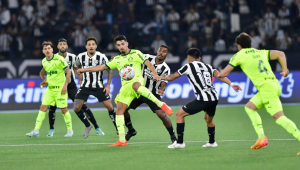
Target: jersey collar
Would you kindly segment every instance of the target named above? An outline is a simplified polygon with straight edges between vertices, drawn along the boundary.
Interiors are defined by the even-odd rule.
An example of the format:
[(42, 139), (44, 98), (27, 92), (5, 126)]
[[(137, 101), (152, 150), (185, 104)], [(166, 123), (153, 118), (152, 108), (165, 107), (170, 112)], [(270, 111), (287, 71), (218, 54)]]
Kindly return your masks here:
[(48, 60), (47, 56), (46, 59), (48, 61), (51, 61), (54, 57), (54, 53), (53, 56), (50, 60)]
[(130, 53), (128, 53), (124, 55), (121, 54), (121, 56), (125, 56), (129, 54), (130, 54), (131, 50), (131, 48), (129, 52)]

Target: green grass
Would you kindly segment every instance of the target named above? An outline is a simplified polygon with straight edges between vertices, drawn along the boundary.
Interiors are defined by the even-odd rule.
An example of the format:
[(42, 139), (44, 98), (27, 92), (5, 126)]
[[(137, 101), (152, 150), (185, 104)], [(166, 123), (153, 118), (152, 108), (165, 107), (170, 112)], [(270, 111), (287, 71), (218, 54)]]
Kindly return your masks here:
[[(260, 110), (259, 112), (262, 118), (265, 132), (269, 139), (269, 146), (262, 149), (254, 151), (250, 150), (250, 146), (255, 143), (257, 137), (248, 117), (244, 111), (244, 107), (219, 107), (214, 120), (216, 125), (216, 139), (219, 146), (216, 148), (202, 148), (201, 146), (208, 140), (207, 129), (203, 112), (186, 118), (186, 126), (184, 139), (186, 143), (186, 148), (179, 150), (170, 150), (167, 147), (171, 142), (167, 131), (157, 116), (148, 109), (142, 110), (130, 111), (133, 124), (138, 132), (137, 136), (133, 137), (129, 142), (127, 147), (119, 147), (111, 148), (107, 146), (117, 141), (118, 137), (111, 121), (108, 115), (107, 111), (95, 111), (94, 114), (101, 128), (105, 132), (105, 136), (96, 136), (94, 128), (87, 139), (83, 139), (84, 126), (79, 120), (76, 115), (72, 111), (73, 128), (75, 135), (71, 138), (65, 138), (66, 127), (62, 116), (58, 112), (55, 124), (55, 136), (51, 138), (46, 137), (48, 130), (48, 118), (45, 119), (41, 129), (39, 138), (29, 138), (24, 135), (33, 129), (37, 113), (22, 113), (0, 114), (0, 169), (6, 170), (19, 169), (49, 169), (53, 170), (60, 169), (151, 169), (183, 169), (236, 170), (245, 170), (262, 169), (266, 170), (285, 169), (298, 169), (300, 156), (295, 155), (300, 151), (300, 143), (295, 140), (271, 140), (274, 139), (294, 139), (282, 127), (278, 126), (265, 110)], [(300, 127), (300, 123), (299, 114), (300, 106), (284, 106), (285, 114), (291, 119)], [(176, 124), (175, 115), (170, 117), (173, 123), (173, 126), (176, 130)]]

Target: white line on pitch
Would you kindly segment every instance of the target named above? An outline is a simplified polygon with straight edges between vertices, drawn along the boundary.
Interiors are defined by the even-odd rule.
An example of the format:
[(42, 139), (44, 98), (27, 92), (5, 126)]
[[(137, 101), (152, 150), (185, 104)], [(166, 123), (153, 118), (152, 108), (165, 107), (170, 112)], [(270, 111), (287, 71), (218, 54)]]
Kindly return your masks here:
[[(108, 145), (113, 143), (75, 143), (73, 144), (30, 144), (12, 145), (0, 145), (0, 147), (7, 147), (24, 146), (64, 146), (81, 145)], [(169, 143), (171, 142), (130, 142), (127, 144), (158, 144)], [(257, 140), (220, 140), (216, 142), (242, 142), (255, 141)], [(270, 141), (276, 141), (293, 140), (297, 140), (295, 139), (267, 139)], [(185, 143), (195, 143), (206, 142), (208, 141), (185, 141)]]

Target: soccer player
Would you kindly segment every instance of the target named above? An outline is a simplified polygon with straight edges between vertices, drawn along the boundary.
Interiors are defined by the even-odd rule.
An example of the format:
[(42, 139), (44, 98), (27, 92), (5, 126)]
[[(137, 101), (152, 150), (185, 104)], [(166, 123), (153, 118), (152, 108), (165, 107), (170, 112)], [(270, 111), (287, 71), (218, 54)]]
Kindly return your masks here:
[(71, 116), (67, 108), (67, 97), (68, 99), (67, 87), (71, 76), (71, 72), (69, 68), (67, 63), (63, 57), (59, 55), (53, 54), (53, 50), (52, 43), (47, 41), (42, 42), (43, 52), (46, 57), (42, 61), (43, 68), (40, 73), (40, 75), (45, 75), (47, 72), (47, 79), (43, 76), (41, 76), (42, 80), (41, 87), (48, 85), (47, 89), (43, 97), (42, 102), (36, 122), (35, 128), (31, 132), (26, 134), (26, 136), (31, 137), (39, 137), (39, 130), (46, 115), (46, 111), (48, 110), (49, 106), (56, 106), (61, 109), (68, 131), (65, 137), (70, 137), (74, 135), (72, 128), (72, 121)]
[[(84, 106), (84, 102), (88, 99), (89, 95), (93, 95), (97, 98), (99, 102), (102, 102), (104, 106), (108, 109), (109, 115), (113, 122), (116, 128), (115, 121), (115, 112), (109, 95), (110, 91), (110, 86), (112, 78), (112, 70), (107, 70), (108, 74), (108, 78), (106, 87), (104, 87), (103, 82), (103, 71), (95, 71), (91, 73), (79, 74), (79, 82), (81, 86), (77, 93), (75, 97), (74, 105), (73, 109), (77, 115), (84, 115), (84, 111), (81, 106)], [(105, 64), (108, 60), (106, 56), (98, 51), (96, 51), (97, 47), (97, 41), (95, 37), (90, 37), (86, 39), (86, 47), (87, 51), (79, 54), (76, 61), (77, 65), (77, 68), (87, 68), (99, 65)], [(94, 126), (89, 123), (85, 123), (86, 129), (85, 128), (84, 138), (88, 137), (90, 131)], [(99, 126), (96, 123), (95, 125)], [(88, 114), (88, 116), (92, 116)]]
[(272, 50), (258, 50), (252, 47), (251, 38), (247, 33), (242, 33), (237, 36), (235, 41), (238, 47), (239, 51), (230, 59), (229, 63), (220, 73), (217, 77), (226, 77), (235, 67), (239, 65), (243, 71), (249, 78), (257, 89), (258, 91), (250, 100), (245, 107), (246, 114), (247, 113), (258, 136), (258, 140), (251, 148), (252, 150), (259, 149), (263, 147), (268, 145), (268, 141), (266, 136), (265, 136), (260, 115), (255, 111), (264, 107), (270, 115), (274, 118), (276, 123), (284, 128), (298, 140), (300, 141), (300, 133), (294, 122), (289, 119), (284, 115), (282, 105), (279, 97), (281, 92), (280, 85), (273, 72), (269, 63), (269, 60), (279, 60), (282, 69), (281, 76), (287, 77), (289, 73), (287, 66), (286, 58), (284, 52), (280, 51)]
[[(179, 77), (186, 74), (192, 87), (198, 98), (182, 107), (176, 114), (177, 126), (177, 134), (178, 140), (172, 144), (167, 147), (171, 149), (181, 148), (185, 148), (185, 144), (183, 141), (184, 130), (185, 124), (184, 117), (186, 116), (193, 115), (204, 110), (205, 114), (204, 118), (207, 124), (207, 129), (209, 137), (209, 142), (203, 145), (202, 147), (216, 147), (218, 146), (215, 140), (215, 123), (213, 122), (213, 118), (215, 114), (216, 107), (218, 103), (218, 95), (213, 85), (212, 77), (217, 77), (220, 71), (213, 69), (210, 65), (200, 62), (201, 57), (200, 56), (201, 53), (199, 49), (192, 48), (187, 51), (187, 58), (189, 63), (185, 65), (181, 68), (175, 73), (169, 76), (163, 75), (161, 80), (172, 81)], [(227, 78), (218, 78), (222, 81), (226, 83), (232, 87), (235, 91), (242, 90), (239, 86), (233, 83)]]
[[(127, 141), (129, 141), (131, 137), (136, 135), (137, 131), (133, 128), (132, 124), (128, 110), (131, 109), (135, 109), (142, 104), (145, 103), (149, 106), (153, 113), (157, 113), (155, 114), (161, 119), (163, 123), (170, 135), (172, 143), (177, 140), (176, 136), (175, 136), (171, 121), (167, 116), (165, 112), (154, 103), (150, 100), (145, 97), (141, 96), (140, 97), (133, 100), (130, 105), (126, 110), (124, 114), (125, 120), (125, 124), (128, 129), (128, 131), (125, 137)], [(168, 65), (164, 62), (166, 57), (169, 55), (169, 47), (165, 45), (161, 45), (159, 49), (157, 51), (157, 56), (155, 56), (147, 54), (145, 56), (151, 63), (154, 67), (158, 75), (160, 76), (164, 74), (169, 75), (170, 73), (170, 69)], [(163, 95), (163, 91), (164, 91), (167, 84), (167, 81), (160, 81), (156, 82), (153, 78), (153, 74), (149, 68), (145, 65), (142, 65), (142, 71), (145, 82), (145, 87), (148, 88), (157, 99), (161, 100), (160, 94), (162, 97)]]
[(135, 73), (134, 78), (128, 81), (121, 79), (122, 83), (122, 86), (118, 94), (115, 99), (116, 104), (117, 102), (116, 117), (116, 122), (119, 134), (119, 140), (114, 144), (110, 147), (117, 146), (127, 146), (127, 142), (125, 139), (124, 116), (123, 114), (133, 100), (141, 95), (147, 98), (153, 102), (168, 114), (171, 115), (172, 113), (172, 109), (158, 99), (144, 86), (145, 82), (143, 76), (142, 77), (141, 65), (144, 64), (151, 70), (153, 74), (153, 78), (159, 82), (160, 78), (156, 72), (154, 66), (144, 56), (139, 50), (129, 49), (127, 40), (125, 36), (119, 35), (114, 39), (115, 43), (121, 54), (115, 57), (109, 62), (105, 64), (87, 68), (77, 70), (78, 74), (87, 72), (100, 71), (108, 69), (110, 70), (116, 68), (120, 71), (124, 66), (130, 66), (134, 69)]
[[(71, 80), (68, 85), (67, 90), (68, 88), (68, 96), (74, 103), (76, 93), (78, 89), (77, 89), (75, 81), (74, 82), (75, 76), (74, 69), (76, 69), (76, 56), (77, 55), (66, 52), (68, 48), (67, 40), (63, 38), (62, 38), (58, 40), (58, 44), (57, 47), (59, 51), (58, 55), (63, 56), (68, 64), (69, 68), (71, 71)], [(94, 126), (97, 134), (100, 135), (104, 135), (104, 134), (97, 124), (93, 114), (90, 109), (85, 105), (87, 104), (83, 104), (81, 109), (86, 113), (84, 114), (79, 114), (77, 115), (83, 123), (88, 125), (89, 128), (90, 124), (86, 118), (85, 114)], [(49, 120), (50, 128), (49, 132), (47, 136), (51, 138), (54, 134), (54, 127), (56, 106), (50, 106), (49, 111)], [(83, 112), (78, 112), (81, 113)]]

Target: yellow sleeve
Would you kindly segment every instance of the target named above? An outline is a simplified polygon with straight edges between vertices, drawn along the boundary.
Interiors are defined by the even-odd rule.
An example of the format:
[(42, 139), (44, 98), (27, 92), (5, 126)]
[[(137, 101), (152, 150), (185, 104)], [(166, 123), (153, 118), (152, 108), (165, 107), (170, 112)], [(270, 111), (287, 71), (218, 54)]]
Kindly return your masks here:
[(237, 54), (236, 54), (230, 59), (229, 64), (230, 65), (234, 67), (238, 66), (239, 64), (240, 66), (239, 58)]
[(270, 50), (259, 50), (263, 55), (263, 57), (266, 57), (269, 62), (270, 58)]
[(145, 61), (148, 60), (144, 55), (142, 52), (137, 50), (136, 54), (138, 55), (138, 61), (142, 64), (144, 64)]
[(113, 69), (117, 68), (117, 61), (116, 63), (117, 58), (116, 60), (117, 57), (114, 57), (113, 59), (108, 62), (105, 63), (105, 64), (110, 70)]
[(68, 64), (63, 57), (58, 55), (59, 57), (60, 62), (61, 60), (60, 64), (61, 62), (61, 67), (64, 69), (68, 67)]

